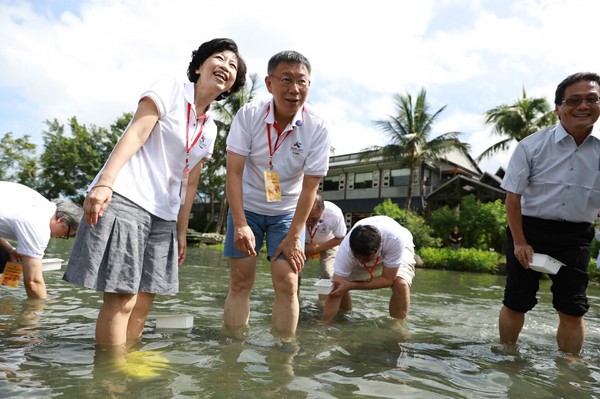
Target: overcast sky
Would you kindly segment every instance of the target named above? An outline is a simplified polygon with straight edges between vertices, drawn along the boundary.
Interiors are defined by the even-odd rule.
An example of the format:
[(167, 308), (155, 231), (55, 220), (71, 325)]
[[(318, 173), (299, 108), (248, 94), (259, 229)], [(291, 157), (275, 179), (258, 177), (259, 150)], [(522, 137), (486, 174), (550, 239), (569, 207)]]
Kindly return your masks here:
[[(394, 114), (393, 94), (410, 92), (414, 95), (424, 86), (432, 112), (447, 105), (434, 127), (433, 136), (449, 131), (460, 131), (462, 140), (471, 144), (473, 158), (499, 139), (484, 124), (484, 112), (498, 105), (515, 103), (524, 88), (529, 96), (544, 96), (552, 103), (556, 85), (569, 74), (580, 71), (600, 72), (599, 34), (600, 0), (392, 0), (346, 1), (306, 0), (301, 2), (248, 0), (209, 1), (189, 0), (0, 0), (0, 136), (11, 131), (16, 138), (28, 134), (40, 146), (45, 120), (56, 118), (65, 125), (73, 115), (83, 124), (107, 127), (124, 112), (134, 111), (141, 92), (158, 77), (184, 77), (192, 50), (213, 37), (229, 37), (237, 41), (250, 73), (258, 73), (261, 83), (258, 93), (267, 93), (263, 83), (268, 58), (278, 51), (289, 49), (303, 53), (311, 62), (313, 70), (309, 100), (330, 123), (336, 155), (356, 152), (368, 146), (385, 144), (388, 138), (374, 128), (373, 122)], [(494, 173), (499, 166), (507, 166), (509, 152), (480, 164), (481, 169)]]

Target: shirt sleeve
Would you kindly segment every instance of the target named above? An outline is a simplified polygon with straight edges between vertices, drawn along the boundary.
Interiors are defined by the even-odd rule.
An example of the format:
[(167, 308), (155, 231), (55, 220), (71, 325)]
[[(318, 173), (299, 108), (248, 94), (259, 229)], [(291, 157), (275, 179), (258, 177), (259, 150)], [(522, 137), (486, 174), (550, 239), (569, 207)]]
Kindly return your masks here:
[(50, 231), (49, 227), (27, 223), (19, 223), (14, 226), (15, 235), (17, 240), (17, 252), (21, 255), (42, 259), (50, 238)]
[(525, 146), (520, 143), (517, 146), (509, 162), (505, 175), (501, 184), (501, 187), (507, 191), (521, 195), (524, 193), (525, 189), (529, 183), (529, 179), (531, 167)]
[(227, 147), (226, 148), (228, 152), (232, 152), (239, 155), (248, 156), (250, 152), (252, 139), (249, 127), (246, 122), (252, 119), (246, 115), (249, 111), (247, 107), (243, 107), (235, 116), (226, 140)]
[(334, 216), (336, 223), (333, 229), (332, 228), (332, 233), (336, 238), (343, 237), (345, 236), (347, 232), (347, 228), (346, 228), (344, 216), (341, 210), (336, 210), (334, 214)]
[(173, 104), (176, 100), (175, 94), (179, 91), (175, 90), (176, 85), (181, 84), (174, 79), (160, 79), (151, 84), (150, 87), (141, 94), (140, 99), (147, 97), (151, 99), (155, 103), (159, 113), (159, 117), (161, 118), (165, 117), (172, 108), (171, 104)]
[(353, 259), (350, 251), (349, 242), (349, 237), (346, 237), (342, 242), (335, 258), (334, 263), (334, 274), (343, 277), (349, 277), (351, 273), (352, 269)]
[(387, 237), (386, 236), (383, 245), (383, 253), (382, 259), (384, 267), (389, 267), (396, 268), (400, 267), (405, 246), (406, 245), (404, 241), (401, 236), (397, 235), (391, 235)]
[(329, 168), (329, 155), (331, 144), (331, 136), (325, 123), (323, 121), (316, 127), (311, 146), (310, 151), (305, 163), (304, 172), (306, 175), (313, 176), (325, 176)]

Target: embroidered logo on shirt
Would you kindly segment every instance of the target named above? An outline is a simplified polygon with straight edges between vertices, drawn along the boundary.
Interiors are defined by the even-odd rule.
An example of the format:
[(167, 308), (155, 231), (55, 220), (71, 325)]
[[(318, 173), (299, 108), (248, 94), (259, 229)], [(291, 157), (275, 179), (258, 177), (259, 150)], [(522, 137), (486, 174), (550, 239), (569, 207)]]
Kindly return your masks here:
[(203, 150), (207, 148), (206, 141), (204, 136), (202, 136), (198, 142), (198, 144), (197, 145), (199, 149)]
[(301, 142), (297, 141), (293, 143), (291, 147), (291, 150), (294, 155), (300, 155), (303, 153), (302, 144)]

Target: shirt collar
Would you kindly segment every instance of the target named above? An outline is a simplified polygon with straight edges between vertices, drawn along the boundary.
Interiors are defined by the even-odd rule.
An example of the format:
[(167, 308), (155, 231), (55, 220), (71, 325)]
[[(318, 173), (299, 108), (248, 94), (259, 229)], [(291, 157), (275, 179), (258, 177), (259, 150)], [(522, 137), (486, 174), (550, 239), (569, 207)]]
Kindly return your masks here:
[(188, 82), (184, 84), (184, 96), (187, 102), (193, 105), (194, 105), (194, 83), (190, 82)]
[[(282, 130), (285, 131), (293, 129), (298, 126), (302, 126), (304, 122), (303, 118), (304, 110), (304, 104), (301, 109), (297, 111), (289, 125), (285, 127), (286, 128)], [(267, 114), (264, 119), (265, 123), (273, 125), (275, 123), (274, 102), (273, 98), (271, 98), (267, 110)]]
[[(559, 122), (556, 130), (555, 131), (555, 143), (557, 143), (564, 139), (568, 136), (570, 136), (568, 132), (565, 129), (563, 125)], [(597, 124), (595, 124), (592, 129), (591, 133), (587, 136), (593, 136), (595, 139), (600, 140), (600, 129)]]
[[(194, 112), (193, 114), (195, 115), (195, 104), (194, 100), (195, 88), (195, 84), (192, 82), (186, 82), (188, 83), (184, 83), (184, 97), (187, 102), (188, 103), (192, 105), (192, 109)], [(207, 118), (207, 120), (210, 119), (210, 105), (209, 108), (205, 114), (206, 114)], [(187, 103), (186, 105), (186, 110), (187, 108)]]

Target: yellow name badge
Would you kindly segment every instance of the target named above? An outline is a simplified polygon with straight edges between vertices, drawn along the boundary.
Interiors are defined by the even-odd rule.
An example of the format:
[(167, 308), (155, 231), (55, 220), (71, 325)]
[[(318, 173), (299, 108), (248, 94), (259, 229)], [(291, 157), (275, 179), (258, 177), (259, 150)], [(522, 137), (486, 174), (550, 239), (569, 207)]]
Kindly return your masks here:
[(14, 288), (18, 287), (19, 282), (23, 271), (22, 265), (17, 263), (11, 262), (7, 262), (3, 272), (2, 277), (0, 283), (1, 286), (5, 286)]
[(266, 170), (264, 173), (266, 196), (267, 202), (277, 202), (282, 200), (281, 190), (280, 189), (278, 173), (275, 171), (270, 170)]

